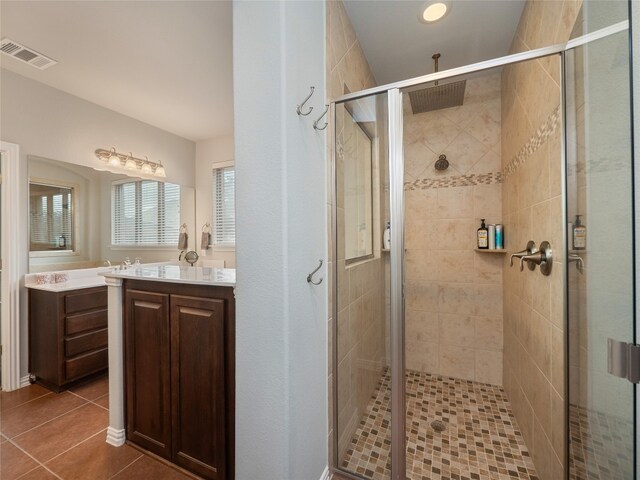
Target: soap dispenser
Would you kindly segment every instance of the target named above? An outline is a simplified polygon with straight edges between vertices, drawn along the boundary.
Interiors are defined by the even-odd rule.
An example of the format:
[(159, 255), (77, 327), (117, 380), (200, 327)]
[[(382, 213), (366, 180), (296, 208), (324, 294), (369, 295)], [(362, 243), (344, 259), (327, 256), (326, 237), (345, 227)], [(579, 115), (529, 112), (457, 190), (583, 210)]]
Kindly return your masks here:
[(488, 230), (485, 224), (485, 219), (481, 219), (481, 225), (477, 232), (477, 249), (489, 249), (488, 238)]
[(586, 249), (586, 240), (587, 230), (585, 225), (583, 225), (580, 219), (581, 215), (576, 215), (575, 222), (573, 228), (573, 250), (582, 250)]

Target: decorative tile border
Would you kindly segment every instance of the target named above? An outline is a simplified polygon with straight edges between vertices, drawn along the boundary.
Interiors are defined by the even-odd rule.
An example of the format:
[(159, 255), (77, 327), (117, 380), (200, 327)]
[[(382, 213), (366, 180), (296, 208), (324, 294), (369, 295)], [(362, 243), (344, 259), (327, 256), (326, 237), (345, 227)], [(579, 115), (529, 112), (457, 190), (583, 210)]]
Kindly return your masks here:
[(438, 188), (446, 188), (481, 185), (487, 185), (499, 183), (503, 182), (503, 176), (502, 172), (492, 172), (483, 174), (472, 174), (446, 177), (442, 178), (424, 178), (404, 183), (404, 191), (420, 190)]
[[(515, 173), (519, 167), (525, 163), (556, 131), (560, 125), (561, 117), (560, 105), (558, 105), (543, 124), (537, 129), (535, 133), (512, 160), (507, 165), (502, 172), (493, 172), (482, 174), (471, 174), (445, 177), (441, 178), (424, 178), (404, 183), (404, 190), (407, 191), (458, 187), (495, 184), (503, 182), (505, 178)], [(388, 191), (387, 185), (384, 191)]]
[(504, 177), (512, 175), (523, 163), (537, 151), (537, 149), (545, 143), (549, 137), (551, 137), (559, 126), (561, 118), (560, 105), (558, 105), (547, 119), (537, 130), (531, 138), (522, 148), (518, 153), (507, 165), (503, 170)]

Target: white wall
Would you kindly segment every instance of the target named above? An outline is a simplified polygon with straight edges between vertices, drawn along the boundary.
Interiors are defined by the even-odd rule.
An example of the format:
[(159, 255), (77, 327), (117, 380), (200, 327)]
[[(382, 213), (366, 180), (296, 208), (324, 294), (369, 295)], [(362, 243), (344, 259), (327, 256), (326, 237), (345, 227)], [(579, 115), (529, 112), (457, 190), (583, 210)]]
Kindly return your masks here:
[(165, 167), (167, 175), (166, 181), (194, 187), (194, 178), (195, 143), (170, 133), (86, 101), (4, 69), (0, 69), (1, 80), (0, 85), (2, 140), (20, 145), (22, 156), (32, 155), (92, 167), (105, 167), (104, 163), (95, 157), (94, 152), (98, 147), (108, 149), (114, 146), (122, 153), (132, 152), (137, 157), (147, 156), (152, 161), (161, 161)]
[(227, 248), (223, 249), (213, 247), (204, 251), (200, 249), (200, 237), (203, 225), (207, 222), (212, 224), (213, 220), (212, 195), (212, 169), (218, 165), (234, 161), (235, 149), (233, 135), (196, 142), (195, 184), (196, 190), (196, 232), (197, 236), (196, 245), (198, 252), (203, 258), (224, 260), (226, 268), (235, 268), (236, 263), (235, 256), (235, 248)]
[[(19, 174), (22, 182), (26, 187), (28, 180), (27, 159), (30, 155), (93, 167), (105, 167), (94, 155), (94, 149), (115, 147), (121, 152), (132, 152), (137, 156), (146, 156), (153, 161), (162, 161), (166, 169), (168, 181), (193, 187), (195, 176), (195, 143), (185, 139), (16, 74), (5, 69), (0, 69), (0, 126), (0, 139), (20, 145), (20, 159)], [(20, 262), (22, 266), (21, 277), (28, 272), (28, 190), (25, 186), (22, 198), (16, 208), (21, 209), (20, 217), (25, 219), (24, 223), (18, 226), (24, 247)], [(21, 291), (21, 376), (28, 374), (27, 301), (26, 290)]]
[[(312, 480), (320, 478), (327, 464), (327, 281), (315, 288), (305, 282), (306, 275), (317, 266), (319, 258), (327, 259), (327, 242), (325, 144), (327, 131), (315, 132), (311, 124), (323, 110), (325, 99), (324, 2), (252, 1), (234, 1), (234, 78), (237, 239), (236, 426), (236, 477), (240, 479), (259, 478), (265, 480)], [(315, 111), (307, 118), (295, 114), (296, 105), (308, 94), (310, 84), (317, 88), (310, 102)], [(318, 276), (327, 277), (323, 267)]]

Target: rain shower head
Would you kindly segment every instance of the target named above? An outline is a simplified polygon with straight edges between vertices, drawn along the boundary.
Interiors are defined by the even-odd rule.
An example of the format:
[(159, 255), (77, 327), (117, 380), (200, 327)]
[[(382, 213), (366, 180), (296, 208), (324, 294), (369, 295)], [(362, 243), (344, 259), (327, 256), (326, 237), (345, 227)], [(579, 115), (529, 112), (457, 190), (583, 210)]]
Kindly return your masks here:
[[(408, 92), (413, 114), (421, 113), (459, 106), (463, 104), (466, 85), (466, 79), (460, 81), (439, 85), (437, 80), (434, 86)], [(437, 53), (432, 56), (435, 63), (435, 72), (438, 72), (438, 60), (441, 54)]]

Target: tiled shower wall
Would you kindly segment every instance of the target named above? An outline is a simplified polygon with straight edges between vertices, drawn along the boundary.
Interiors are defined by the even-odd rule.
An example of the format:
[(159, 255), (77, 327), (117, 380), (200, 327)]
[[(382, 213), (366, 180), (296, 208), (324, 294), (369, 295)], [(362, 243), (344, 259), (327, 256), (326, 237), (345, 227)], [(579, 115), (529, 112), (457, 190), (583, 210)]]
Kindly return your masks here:
[[(344, 241), (338, 241), (338, 299), (332, 298), (329, 312), (331, 316), (333, 301), (338, 303), (338, 337), (337, 341), (338, 365), (334, 366), (330, 355), (329, 376), (329, 405), (338, 410), (338, 425), (330, 425), (329, 440), (331, 453), (333, 429), (338, 428), (338, 451), (341, 459), (359, 423), (368, 401), (381, 378), (385, 361), (384, 268), (380, 250), (381, 221), (377, 217), (374, 221), (374, 258), (350, 265), (345, 262)], [(356, 91), (375, 86), (375, 80), (341, 1), (327, 1), (327, 71), (328, 99), (336, 98), (348, 91)], [(344, 226), (343, 193), (340, 189), (337, 193), (338, 224)], [(338, 185), (342, 184), (343, 158), (339, 155), (336, 159), (337, 165)], [(333, 404), (333, 375), (337, 375), (338, 385), (338, 405)], [(342, 122), (338, 121), (336, 127), (336, 141), (341, 142)], [(380, 196), (381, 189), (379, 180), (374, 187), (374, 195)], [(329, 329), (331, 333), (334, 319), (329, 318)], [(374, 178), (379, 178), (378, 169), (374, 167)], [(330, 216), (332, 206), (330, 202), (327, 208)], [(331, 423), (333, 418), (333, 411), (329, 411)], [(344, 109), (340, 107), (340, 113), (344, 116)], [(331, 153), (333, 145), (326, 150)], [(335, 259), (331, 259), (330, 270)], [(330, 171), (326, 178), (331, 179)]]
[[(476, 252), (476, 232), (482, 217), (489, 223), (502, 223), (501, 148), (500, 72), (467, 80), (463, 106), (412, 115), (408, 95), (404, 96), (405, 214), (405, 266), (406, 288), (405, 308), (406, 350), (406, 369), (498, 385), (502, 384), (502, 254)], [(442, 172), (435, 170), (434, 164), (440, 154), (445, 154), (450, 162), (449, 168)]]
[[(563, 352), (564, 326), (563, 297), (562, 174), (560, 59), (555, 57), (525, 62), (505, 67), (502, 74), (502, 108), (503, 216), (506, 232), (512, 232), (507, 246), (510, 252), (524, 249), (528, 240), (534, 240), (538, 246), (544, 239), (551, 243), (554, 253), (554, 264), (551, 276), (543, 276), (538, 268), (533, 272), (509, 266), (508, 259), (504, 258), (504, 386), (520, 428), (531, 452), (540, 478), (546, 480), (562, 478), (565, 439), (564, 400), (565, 369)], [(581, 2), (529, 0), (525, 6), (511, 49), (512, 54), (568, 40)]]

